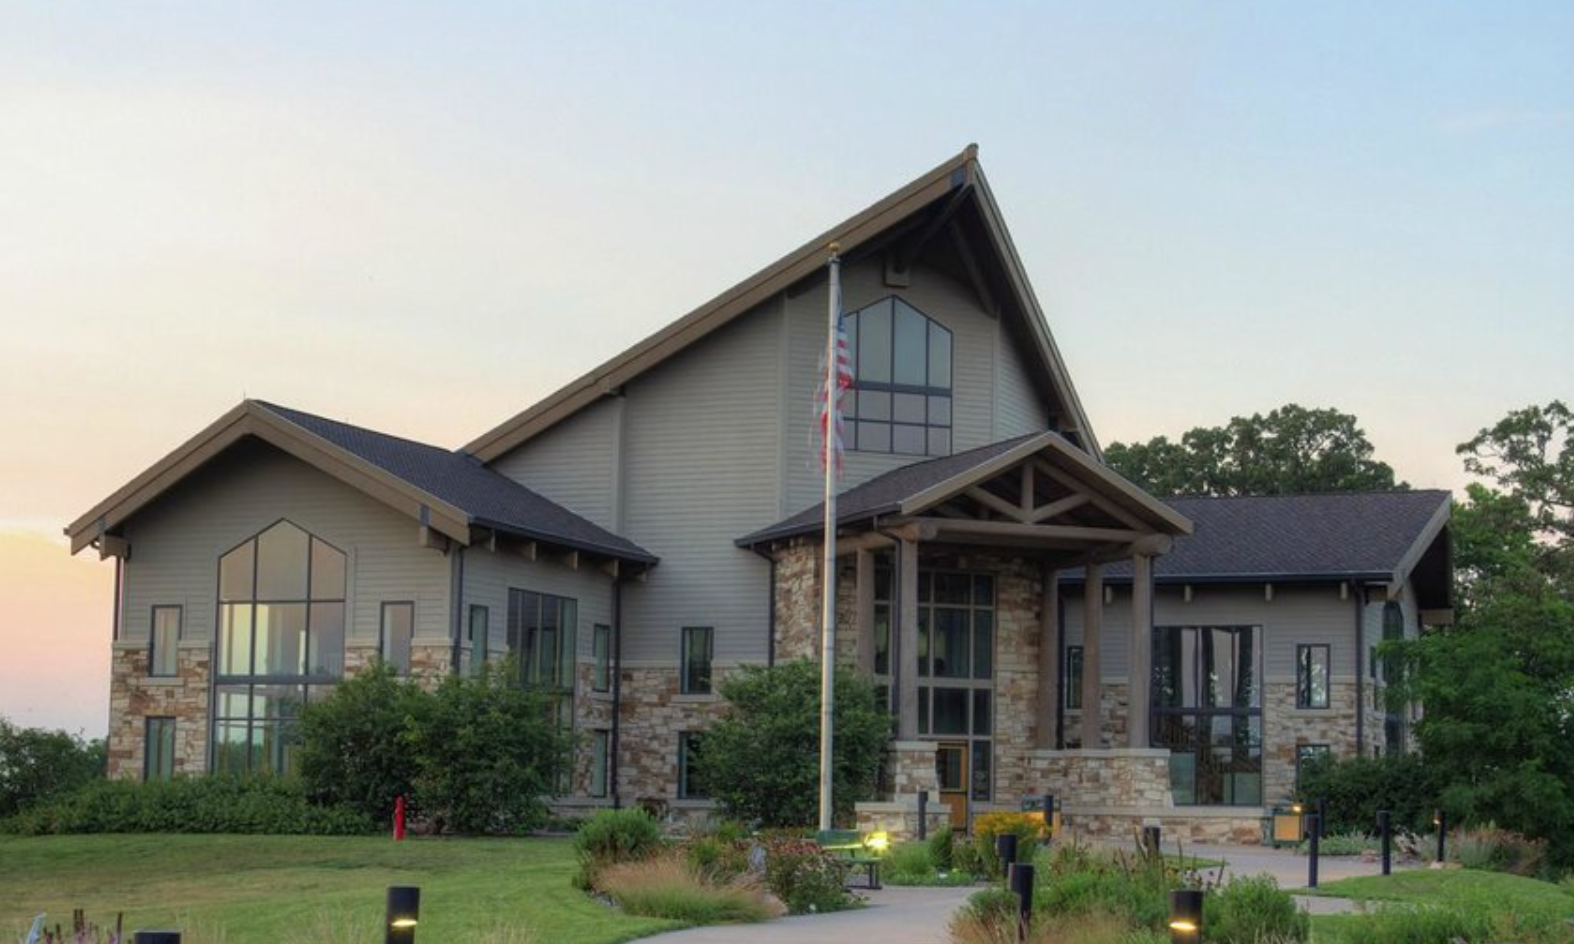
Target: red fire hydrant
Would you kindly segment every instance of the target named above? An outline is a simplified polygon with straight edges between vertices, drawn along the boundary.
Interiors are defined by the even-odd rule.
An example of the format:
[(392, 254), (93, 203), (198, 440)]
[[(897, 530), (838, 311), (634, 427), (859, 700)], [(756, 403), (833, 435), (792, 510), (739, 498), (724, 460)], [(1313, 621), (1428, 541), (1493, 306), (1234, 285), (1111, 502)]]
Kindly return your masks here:
[(396, 799), (394, 814), (394, 822), (393, 837), (396, 842), (405, 839), (406, 829), (405, 823), (406, 813), (406, 807), (404, 795), (399, 795)]

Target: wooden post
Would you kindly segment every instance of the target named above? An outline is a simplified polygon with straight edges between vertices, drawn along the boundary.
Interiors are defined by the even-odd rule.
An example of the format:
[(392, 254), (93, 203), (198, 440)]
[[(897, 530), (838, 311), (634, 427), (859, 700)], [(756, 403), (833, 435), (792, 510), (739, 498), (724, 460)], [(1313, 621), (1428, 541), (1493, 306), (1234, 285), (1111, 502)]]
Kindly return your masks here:
[(1139, 553), (1133, 556), (1133, 582), (1130, 642), (1128, 658), (1128, 715), (1127, 720), (1128, 746), (1135, 749), (1149, 747), (1151, 648), (1153, 613), (1153, 559), (1148, 555)]
[(899, 600), (897, 610), (899, 644), (896, 649), (898, 664), (898, 740), (916, 740), (919, 736), (918, 725), (918, 542), (903, 539), (898, 546), (899, 570), (897, 586)]
[(1083, 617), (1083, 702), (1081, 711), (1082, 749), (1097, 749), (1102, 747), (1100, 639), (1104, 601), (1104, 587), (1101, 565), (1089, 563), (1085, 570)]
[(1042, 573), (1041, 609), (1039, 622), (1038, 689), (1035, 736), (1035, 746), (1039, 749), (1053, 749), (1055, 745), (1055, 720), (1060, 701), (1061, 654), (1059, 650), (1058, 619), (1058, 574), (1053, 568), (1044, 567)]

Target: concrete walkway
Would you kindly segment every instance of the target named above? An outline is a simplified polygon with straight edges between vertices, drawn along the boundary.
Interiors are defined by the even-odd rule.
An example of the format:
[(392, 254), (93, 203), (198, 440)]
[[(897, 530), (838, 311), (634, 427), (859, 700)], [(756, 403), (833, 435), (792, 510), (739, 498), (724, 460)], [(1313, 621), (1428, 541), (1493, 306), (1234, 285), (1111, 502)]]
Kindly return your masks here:
[(791, 916), (760, 924), (702, 927), (641, 939), (656, 944), (768, 944), (947, 944), (946, 926), (951, 915), (977, 888), (936, 888), (888, 886), (879, 892), (861, 892), (870, 903), (863, 908), (824, 915)]

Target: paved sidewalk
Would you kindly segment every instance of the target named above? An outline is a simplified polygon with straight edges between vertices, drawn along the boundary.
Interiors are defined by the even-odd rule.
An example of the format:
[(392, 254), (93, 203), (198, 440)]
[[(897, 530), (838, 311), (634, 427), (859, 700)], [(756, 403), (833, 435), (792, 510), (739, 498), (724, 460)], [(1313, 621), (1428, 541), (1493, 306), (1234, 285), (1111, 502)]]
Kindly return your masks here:
[(736, 944), (743, 941), (753, 944), (947, 944), (946, 927), (950, 916), (977, 888), (937, 888), (888, 886), (879, 892), (865, 892), (870, 904), (863, 908), (824, 915), (792, 916), (760, 924), (720, 926), (684, 930), (642, 939), (657, 944)]

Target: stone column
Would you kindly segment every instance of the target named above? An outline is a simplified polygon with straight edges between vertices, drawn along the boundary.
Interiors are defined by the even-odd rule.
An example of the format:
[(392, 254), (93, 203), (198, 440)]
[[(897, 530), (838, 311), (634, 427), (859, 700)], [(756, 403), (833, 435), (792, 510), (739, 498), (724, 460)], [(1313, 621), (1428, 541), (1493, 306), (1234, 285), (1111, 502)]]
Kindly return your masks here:
[(1104, 591), (1102, 568), (1099, 564), (1089, 564), (1085, 569), (1083, 620), (1083, 702), (1081, 711), (1082, 749), (1097, 749), (1101, 747), (1102, 716), (1100, 642)]
[(857, 616), (857, 667), (861, 675), (870, 676), (874, 673), (876, 650), (876, 633), (874, 615), (875, 562), (873, 551), (866, 549), (858, 549), (855, 554), (855, 608)]
[(1061, 655), (1059, 646), (1058, 619), (1058, 574), (1053, 568), (1045, 567), (1042, 572), (1041, 612), (1039, 622), (1038, 674), (1035, 747), (1039, 749), (1051, 749), (1055, 747), (1056, 720), (1060, 702)]
[(893, 664), (897, 671), (898, 705), (898, 741), (916, 741), (918, 733), (918, 542), (903, 539), (897, 547), (898, 560), (896, 620), (898, 624), (897, 639)]
[(1153, 557), (1138, 552), (1133, 559), (1133, 582), (1130, 642), (1128, 661), (1128, 709), (1127, 728), (1130, 748), (1149, 748), (1149, 716), (1151, 673), (1151, 647), (1153, 612)]

